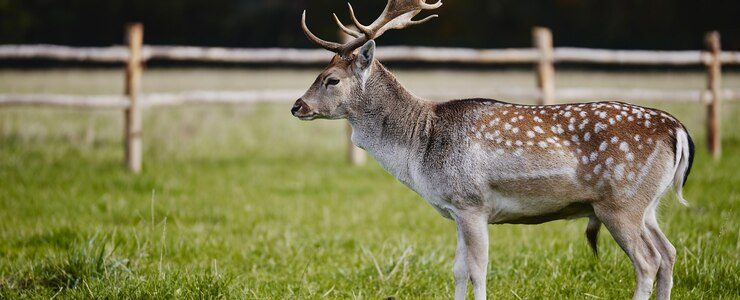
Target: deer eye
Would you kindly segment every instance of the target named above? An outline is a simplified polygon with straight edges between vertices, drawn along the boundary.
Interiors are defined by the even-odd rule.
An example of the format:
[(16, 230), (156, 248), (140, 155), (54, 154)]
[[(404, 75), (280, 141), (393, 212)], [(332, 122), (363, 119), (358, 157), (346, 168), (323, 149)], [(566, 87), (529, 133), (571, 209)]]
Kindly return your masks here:
[(331, 85), (335, 85), (339, 83), (339, 79), (338, 79), (331, 78), (326, 81), (325, 86), (327, 87)]

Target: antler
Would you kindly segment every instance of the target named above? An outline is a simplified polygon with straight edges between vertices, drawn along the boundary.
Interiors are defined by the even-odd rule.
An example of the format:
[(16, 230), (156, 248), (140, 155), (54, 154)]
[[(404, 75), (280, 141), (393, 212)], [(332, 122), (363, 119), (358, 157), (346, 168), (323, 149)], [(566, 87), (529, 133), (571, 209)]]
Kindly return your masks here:
[(302, 15), (302, 28), (306, 36), (312, 41), (318, 45), (326, 49), (339, 54), (344, 57), (348, 57), (354, 50), (368, 41), (378, 37), (388, 30), (393, 29), (401, 29), (413, 25), (421, 24), (439, 16), (435, 14), (420, 20), (412, 20), (420, 11), (435, 9), (442, 5), (441, 0), (433, 4), (426, 3), (425, 0), (388, 0), (384, 10), (381, 14), (374, 22), (367, 26), (360, 23), (357, 19), (351, 4), (348, 3), (351, 19), (359, 31), (352, 30), (344, 26), (337, 16), (333, 14), (335, 20), (342, 31), (354, 37), (354, 39), (344, 44), (326, 41), (319, 38), (312, 33), (308, 28), (305, 21), (306, 17), (306, 10)]

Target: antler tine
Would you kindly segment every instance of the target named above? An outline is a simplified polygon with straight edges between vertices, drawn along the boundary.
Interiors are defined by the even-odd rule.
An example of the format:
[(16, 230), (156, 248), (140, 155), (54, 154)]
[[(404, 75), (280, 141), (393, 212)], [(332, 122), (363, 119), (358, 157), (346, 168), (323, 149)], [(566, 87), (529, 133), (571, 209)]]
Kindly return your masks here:
[(330, 51), (339, 53), (337, 52), (343, 51), (343, 44), (336, 43), (323, 40), (314, 35), (308, 28), (306, 24), (306, 10), (304, 10), (302, 14), (301, 26), (305, 35), (307, 36), (307, 38), (319, 46)]
[(350, 14), (351, 19), (356, 27), (363, 33), (367, 36), (372, 36), (373, 31), (369, 27), (362, 24), (359, 21), (356, 17), (352, 6), (351, 3), (347, 2)]
[(335, 13), (333, 13), (333, 16), (338, 26), (341, 30), (347, 34), (356, 38), (360, 37), (363, 34), (359, 32), (346, 27), (339, 19)]
[(442, 4), (441, 0), (439, 0), (433, 4), (428, 4), (423, 0), (388, 0), (385, 8), (380, 17), (374, 21), (371, 25), (367, 26), (371, 33), (370, 37), (375, 38), (381, 35), (386, 31), (390, 29), (401, 29), (411, 25), (415, 25), (423, 23), (433, 18), (438, 17), (438, 15), (432, 15), (420, 20), (412, 20), (413, 17), (423, 10), (435, 9), (441, 6)]
[(333, 14), (334, 19), (341, 30), (346, 33), (354, 37), (354, 39), (344, 44), (326, 41), (319, 38), (312, 33), (308, 28), (306, 24), (306, 11), (304, 10), (302, 16), (301, 25), (305, 34), (310, 40), (323, 48), (334, 52), (344, 57), (349, 57), (354, 50), (370, 40), (377, 38), (389, 29), (401, 29), (410, 26), (424, 23), (434, 18), (438, 17), (438, 15), (431, 15), (420, 20), (412, 20), (418, 13), (424, 10), (436, 9), (442, 5), (441, 0), (433, 4), (426, 3), (425, 0), (387, 0), (387, 3), (382, 13), (373, 23), (368, 26), (363, 25), (356, 17), (352, 5), (348, 3), (349, 10), (352, 21), (358, 30), (347, 28), (339, 19), (336, 14)]
[(424, 23), (432, 19), (439, 17), (440, 16), (436, 14), (425, 17), (424, 19), (418, 20), (411, 20), (406, 23), (409, 25), (416, 25)]
[(419, 0), (421, 8), (427, 10), (429, 10), (438, 8), (442, 6), (442, 1), (440, 0), (437, 2), (433, 4), (429, 4), (424, 1), (426, 0)]

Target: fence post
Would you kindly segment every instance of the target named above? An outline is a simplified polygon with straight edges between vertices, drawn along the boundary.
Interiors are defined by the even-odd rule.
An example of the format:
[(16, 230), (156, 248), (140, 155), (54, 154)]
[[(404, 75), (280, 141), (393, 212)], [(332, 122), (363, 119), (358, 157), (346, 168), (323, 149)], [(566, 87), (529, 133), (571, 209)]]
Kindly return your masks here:
[(710, 100), (707, 109), (707, 140), (709, 150), (714, 160), (719, 160), (721, 153), (721, 117), (720, 113), (721, 97), (721, 64), (720, 57), (721, 53), (720, 38), (720, 34), (716, 30), (705, 34), (705, 42), (709, 56), (707, 63), (707, 89), (709, 90)]
[(138, 95), (140, 90), (142, 69), (142, 63), (141, 50), (143, 42), (143, 25), (139, 23), (126, 24), (126, 43), (128, 44), (129, 52), (126, 64), (125, 74), (125, 93), (128, 97), (130, 101), (129, 106), (125, 111), (125, 161), (125, 165), (132, 173), (140, 173), (142, 166), (142, 120), (141, 109), (138, 103)]
[[(346, 129), (347, 147), (348, 145), (347, 153), (349, 161), (353, 165), (364, 165), (366, 161), (366, 153), (360, 148), (354, 145), (351, 140), (352, 133), (352, 129), (350, 124), (346, 121)], [(340, 29), (338, 32), (340, 42), (344, 43), (348, 42), (352, 37), (347, 34)], [(354, 26), (348, 26), (346, 27), (354, 29)]]
[(554, 104), (555, 100), (554, 91), (555, 87), (554, 78), (553, 53), (553, 48), (552, 33), (548, 28), (540, 27), (534, 27), (532, 31), (533, 41), (534, 46), (538, 49), (539, 55), (539, 59), (537, 67), (537, 84), (541, 94), (540, 98), (538, 100), (538, 104), (543, 105)]

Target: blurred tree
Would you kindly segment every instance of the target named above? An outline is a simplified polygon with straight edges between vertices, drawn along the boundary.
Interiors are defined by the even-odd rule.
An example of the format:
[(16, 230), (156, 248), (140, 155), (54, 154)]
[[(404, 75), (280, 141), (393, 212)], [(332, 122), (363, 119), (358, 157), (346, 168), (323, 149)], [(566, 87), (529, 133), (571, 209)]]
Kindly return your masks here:
[[(380, 44), (408, 44), (471, 47), (522, 47), (530, 45), (530, 29), (537, 24), (553, 29), (556, 45), (636, 49), (701, 49), (703, 32), (714, 29), (721, 31), (723, 48), (740, 49), (740, 24), (737, 19), (740, 8), (739, 0), (595, 0), (456, 0), (447, 2), (439, 11), (441, 18), (427, 24), (399, 32), (390, 32), (381, 39)], [(146, 43), (254, 47), (311, 47), (300, 31), (298, 24), (301, 11), (307, 9), (311, 29), (327, 39), (334, 39), (337, 31), (330, 14), (332, 10), (349, 23), (345, 0), (159, 0), (0, 0), (0, 43), (50, 43), (88, 46), (118, 44), (122, 42), (122, 28), (126, 22), (137, 21), (144, 22)], [(385, 0), (354, 0), (353, 4), (362, 22), (370, 22), (383, 8)]]

